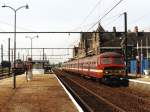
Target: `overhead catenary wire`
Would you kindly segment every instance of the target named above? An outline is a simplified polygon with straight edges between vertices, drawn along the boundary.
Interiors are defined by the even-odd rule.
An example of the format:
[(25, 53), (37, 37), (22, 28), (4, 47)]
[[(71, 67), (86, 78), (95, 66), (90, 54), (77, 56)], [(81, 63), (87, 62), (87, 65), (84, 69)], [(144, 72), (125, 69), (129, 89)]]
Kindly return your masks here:
[[(134, 20), (128, 22), (128, 26), (131, 28), (133, 24), (134, 26), (134, 22), (135, 23), (142, 20), (143, 19), (147, 16), (150, 16), (147, 14), (150, 14), (150, 12), (147, 13), (139, 17)], [(145, 26), (147, 27), (139, 28), (138, 29), (142, 31), (146, 30), (150, 31), (150, 26)], [(120, 29), (118, 28), (123, 28), (124, 26), (125, 25), (121, 25), (116, 27), (117, 28)]]
[[(21, 29), (27, 31), (33, 31), (33, 30), (26, 28), (25, 28), (21, 26), (17, 26), (18, 29)], [(1, 24), (7, 25), (11, 27), (13, 27), (13, 25), (6, 22), (0, 21)], [(6, 31), (7, 30), (3, 30), (3, 28), (2, 31)], [(0, 30), (1, 30), (1, 29), (0, 29)]]
[(80, 31), (77, 29), (82, 29), (83, 32), (83, 29), (88, 27), (94, 24), (96, 22), (91, 22), (93, 23), (86, 24), (81, 26), (81, 25), (69, 31)]
[(90, 30), (98, 23), (105, 17), (114, 9), (124, 0), (121, 0), (114, 6), (106, 13), (94, 24), (86, 31), (89, 31)]
[(143, 19), (147, 16), (149, 16), (150, 12), (147, 13), (143, 15), (138, 18), (137, 18), (134, 20), (128, 23), (131, 24), (132, 24), (137, 22)]
[[(111, 3), (113, 4), (109, 4), (111, 5), (107, 7), (105, 11), (102, 15), (106, 13), (117, 1), (118, 3), (118, 0), (115, 0)], [(101, 18), (101, 16), (100, 14), (98, 18)], [(115, 2), (115, 3), (114, 4), (114, 2)], [(111, 18), (111, 17), (110, 16), (110, 18)]]
[[(94, 24), (95, 24), (95, 22), (89, 23), (91, 24), (81, 25), (84, 24), (89, 17), (94, 11), (97, 7), (99, 5), (101, 5), (102, 1), (103, 0), (99, 0), (93, 8), (89, 13), (84, 19), (79, 26), (72, 30), (71, 31), (77, 30), (78, 29), (82, 29), (83, 27), (83, 30), (85, 26), (86, 28)], [(99, 17), (100, 17), (100, 16), (99, 15)]]
[(81, 26), (84, 22), (85, 24), (85, 22), (94, 11), (97, 7), (97, 6), (101, 4), (102, 0), (99, 0), (93, 8), (85, 18), (79, 26)]
[(78, 27), (77, 26), (74, 30), (81, 28), (83, 28), (81, 26), (85, 23), (90, 16), (100, 4), (101, 4), (102, 0), (99, 0), (94, 6), (90, 12), (88, 14), (83, 20)]
[[(140, 21), (146, 17), (149, 16), (150, 12), (146, 13), (143, 15), (139, 17), (134, 20), (128, 22), (128, 26), (130, 26), (131, 28), (132, 24), (133, 24), (139, 21)], [(146, 27), (140, 28), (140, 30), (150, 30), (150, 26), (148, 26)], [(117, 26), (116, 28), (121, 28), (125, 26), (123, 25), (119, 25), (121, 26)]]
[[(143, 15), (137, 18), (136, 19), (129, 22), (129, 26), (132, 26), (133, 24), (138, 22), (139, 21), (140, 21), (146, 17), (149, 16), (150, 12), (149, 12), (147, 13), (146, 13)], [(145, 27), (143, 28), (139, 28), (142, 30), (150, 30), (150, 27)]]
[[(108, 18), (106, 18), (106, 20), (110, 20), (111, 18), (111, 21), (105, 25), (108, 25), (114, 21), (115, 21), (121, 16), (122, 16), (123, 13), (119, 14), (117, 14)], [(83, 28), (87, 28), (87, 27), (92, 25), (96, 23), (94, 22), (92, 22), (92, 23), (81, 26), (73, 30), (74, 32), (75, 30), (81, 28), (79, 29)], [(112, 21), (112, 19), (113, 19), (113, 20)]]
[[(110, 25), (111, 24), (123, 15), (123, 13), (119, 14), (118, 13), (115, 17), (114, 15), (114, 19), (108, 22), (105, 26)], [(112, 16), (112, 18), (113, 18), (113, 17)]]

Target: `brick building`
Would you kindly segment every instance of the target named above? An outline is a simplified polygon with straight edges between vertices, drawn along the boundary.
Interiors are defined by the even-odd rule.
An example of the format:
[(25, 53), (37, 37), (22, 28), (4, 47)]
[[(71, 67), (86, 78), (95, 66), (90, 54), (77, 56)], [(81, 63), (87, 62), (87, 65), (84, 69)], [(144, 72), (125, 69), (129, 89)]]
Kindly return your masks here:
[[(100, 54), (102, 52), (109, 51), (113, 51), (118, 52), (124, 54), (124, 47), (125, 43), (124, 42), (125, 38), (124, 37), (124, 33), (122, 32), (116, 32), (115, 26), (113, 29), (113, 32), (105, 32), (105, 31), (101, 25), (99, 24), (97, 29), (91, 33), (85, 33), (85, 32), (81, 34), (80, 41), (78, 47), (75, 47), (73, 51), (73, 58), (78, 58), (85, 57), (87, 56)], [(128, 59), (133, 58), (134, 58), (140, 54), (144, 54), (144, 57), (150, 57), (150, 37), (150, 32), (139, 32), (137, 27), (136, 26), (134, 32), (128, 32), (127, 40), (128, 50)], [(95, 33), (98, 32), (100, 33)], [(138, 43), (138, 47), (137, 45)], [(104, 32), (106, 33), (103, 33)]]
[(99, 50), (100, 52), (99, 45), (100, 47), (99, 43), (100, 45), (99, 39), (100, 39), (99, 35), (100, 37), (99, 33), (94, 33), (97, 32), (104, 32), (104, 30), (101, 26), (100, 23), (98, 27), (95, 32), (94, 30), (93, 33), (85, 33), (85, 32), (80, 35), (80, 41), (78, 47), (74, 47), (73, 54), (73, 58), (78, 58), (85, 57), (91, 55), (96, 55), (100, 53)]

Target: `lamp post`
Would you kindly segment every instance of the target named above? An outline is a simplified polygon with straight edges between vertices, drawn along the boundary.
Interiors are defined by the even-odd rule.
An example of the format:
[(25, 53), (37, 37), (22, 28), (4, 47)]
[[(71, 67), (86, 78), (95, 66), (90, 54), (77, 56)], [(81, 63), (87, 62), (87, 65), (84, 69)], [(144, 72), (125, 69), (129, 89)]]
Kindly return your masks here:
[(16, 87), (16, 75), (15, 71), (16, 71), (15, 65), (16, 55), (16, 12), (21, 9), (24, 8), (28, 9), (30, 7), (28, 5), (22, 6), (16, 9), (13, 8), (13, 7), (5, 5), (2, 6), (4, 9), (5, 7), (9, 8), (14, 11), (14, 67), (13, 80), (13, 89), (17, 88)]
[(128, 51), (128, 47), (127, 34), (127, 14), (128, 13), (124, 12), (124, 23), (125, 29), (124, 27), (125, 31), (125, 65), (126, 63), (125, 75), (128, 76), (128, 54), (127, 56)]
[(31, 36), (26, 36), (27, 39), (28, 37), (31, 41), (31, 60), (32, 58), (32, 42), (34, 38), (38, 38), (40, 36), (36, 35), (38, 36), (29, 37)]

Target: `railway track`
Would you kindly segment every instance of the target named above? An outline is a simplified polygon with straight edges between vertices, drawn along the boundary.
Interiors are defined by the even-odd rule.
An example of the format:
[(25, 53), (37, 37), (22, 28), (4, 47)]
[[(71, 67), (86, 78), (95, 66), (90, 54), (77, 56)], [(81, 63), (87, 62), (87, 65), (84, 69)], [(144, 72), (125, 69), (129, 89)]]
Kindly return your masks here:
[[(2, 73), (4, 74), (0, 74), (0, 81), (2, 79), (11, 77), (12, 76), (8, 74), (10, 73)], [(10, 74), (12, 74), (11, 72)]]
[[(150, 112), (150, 100), (146, 97), (150, 97), (150, 96), (143, 97), (144, 95), (145, 94), (138, 96), (135, 91), (133, 95), (131, 91), (130, 92), (128, 87), (124, 88), (126, 87), (119, 89), (121, 88), (114, 88), (101, 84), (87, 80), (83, 80), (83, 78), (79, 77), (75, 77), (74, 75), (70, 75), (66, 73), (60, 72), (57, 71), (58, 76), (63, 80), (69, 85), (73, 88), (72, 89), (80, 95), (78, 96), (82, 98), (87, 105), (91, 107), (92, 110), (94, 110), (94, 112), (109, 112), (107, 111), (116, 112)], [(80, 92), (78, 93), (78, 91), (82, 91), (84, 90), (84, 92)], [(77, 89), (79, 88), (82, 88), (82, 90)], [(106, 108), (106, 110), (104, 109), (102, 108)], [(88, 93), (86, 92), (85, 91), (88, 91)], [(91, 105), (93, 104), (94, 106)], [(77, 87), (74, 87), (75, 86)], [(96, 105), (98, 106), (95, 106)]]
[[(71, 89), (71, 93), (73, 93), (76, 98), (77, 98), (84, 110), (84, 111), (93, 112), (126, 112), (126, 111), (115, 105), (104, 98), (98, 95), (89, 89), (83, 86), (77, 82), (67, 77), (64, 77), (58, 76), (61, 81), (65, 84), (65, 87), (67, 84), (67, 89), (68, 87), (70, 91)], [(58, 73), (58, 71), (54, 73), (59, 74), (63, 75), (63, 73), (59, 71)]]

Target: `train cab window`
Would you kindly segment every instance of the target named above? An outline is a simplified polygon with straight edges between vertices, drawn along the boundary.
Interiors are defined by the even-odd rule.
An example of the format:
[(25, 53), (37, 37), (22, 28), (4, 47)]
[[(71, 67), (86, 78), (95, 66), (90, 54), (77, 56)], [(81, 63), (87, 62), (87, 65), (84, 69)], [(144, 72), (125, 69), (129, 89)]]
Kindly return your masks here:
[(110, 58), (101, 58), (101, 63), (104, 64), (111, 64), (112, 63), (112, 59)]
[(123, 62), (122, 58), (114, 58), (114, 64), (123, 64)]

